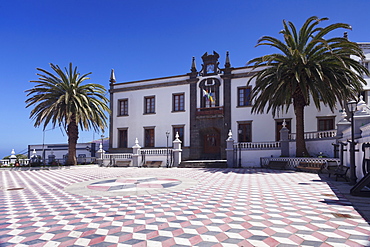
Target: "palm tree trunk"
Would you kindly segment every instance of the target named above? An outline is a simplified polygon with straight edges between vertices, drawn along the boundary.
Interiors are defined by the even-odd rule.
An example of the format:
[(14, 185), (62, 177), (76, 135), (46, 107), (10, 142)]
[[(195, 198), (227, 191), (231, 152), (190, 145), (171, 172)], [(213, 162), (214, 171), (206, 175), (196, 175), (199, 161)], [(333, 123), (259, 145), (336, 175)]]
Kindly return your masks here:
[(75, 116), (72, 116), (72, 121), (68, 124), (67, 128), (68, 142), (68, 156), (67, 165), (77, 165), (76, 152), (76, 147), (77, 141), (79, 136), (78, 127), (75, 120)]
[(304, 136), (304, 104), (300, 103), (299, 100), (294, 100), (294, 105), (296, 120), (296, 157), (302, 157), (309, 156), (308, 151), (307, 152)]

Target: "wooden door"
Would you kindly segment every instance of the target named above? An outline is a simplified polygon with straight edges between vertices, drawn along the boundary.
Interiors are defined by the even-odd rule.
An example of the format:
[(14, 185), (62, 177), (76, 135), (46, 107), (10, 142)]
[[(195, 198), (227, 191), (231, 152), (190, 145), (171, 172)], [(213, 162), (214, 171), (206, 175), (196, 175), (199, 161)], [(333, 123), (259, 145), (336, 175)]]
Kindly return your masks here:
[(220, 135), (217, 133), (210, 133), (204, 135), (204, 153), (209, 154), (221, 153), (220, 152)]

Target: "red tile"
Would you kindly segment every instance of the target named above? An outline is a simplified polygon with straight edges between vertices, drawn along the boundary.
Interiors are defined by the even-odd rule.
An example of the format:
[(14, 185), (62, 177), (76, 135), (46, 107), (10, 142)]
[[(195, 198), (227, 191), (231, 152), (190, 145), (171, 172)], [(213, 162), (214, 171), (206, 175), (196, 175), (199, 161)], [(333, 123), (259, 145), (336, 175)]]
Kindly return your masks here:
[(247, 230), (242, 230), (244, 231), (239, 232), (240, 235), (246, 239), (247, 239), (252, 236), (254, 235)]
[(281, 221), (289, 225), (292, 223), (293, 223), (293, 221), (286, 218)]
[(184, 230), (182, 229), (179, 229), (172, 231), (173, 236), (175, 237), (180, 235), (184, 233)]
[(297, 232), (298, 230), (295, 228), (291, 226), (288, 226), (284, 228), (284, 229), (289, 231), (293, 233)]
[(225, 233), (224, 233), (222, 232), (220, 233), (215, 236), (218, 240), (219, 241), (221, 242), (229, 238), (228, 237)]
[(314, 231), (317, 231), (319, 228), (320, 230), (320, 228), (316, 226), (309, 223), (305, 225), (305, 227), (309, 228)]
[(233, 219), (229, 218), (223, 218), (225, 219), (221, 219), (226, 223), (228, 223), (233, 221)]
[(265, 239), (264, 238), (263, 242), (272, 247), (274, 247), (280, 244), (278, 241), (271, 237), (269, 237)]
[(207, 219), (205, 220), (204, 220), (201, 222), (205, 225), (212, 224), (213, 222), (211, 220)]
[(249, 229), (249, 228), (253, 227), (250, 223), (246, 222), (245, 222), (241, 224), (245, 229)]
[(132, 245), (132, 247), (147, 247), (147, 245), (146, 241), (145, 241)]
[(246, 240), (244, 240), (240, 242), (239, 241), (238, 246), (241, 247), (255, 247), (257, 246), (253, 245)]
[(25, 239), (20, 242), (23, 243), (37, 239), (39, 239), (40, 236), (42, 236), (42, 234), (38, 234), (28, 237), (25, 238)]
[(63, 242), (59, 245), (57, 246), (60, 247), (65, 247), (74, 245), (74, 243), (78, 240), (76, 239), (73, 239)]
[(119, 238), (119, 242), (123, 242), (129, 240), (133, 238), (133, 234), (131, 233), (127, 233), (129, 234), (121, 235)]
[(207, 214), (206, 216), (211, 219), (212, 217), (213, 219), (216, 215), (212, 213), (213, 214)]
[(222, 231), (226, 232), (228, 230), (232, 228), (227, 224), (222, 224), (224, 225), (220, 225), (219, 227)]
[[(84, 237), (95, 233), (97, 229), (93, 229), (82, 233), (83, 234), (79, 237), (83, 238)], [(53, 239), (55, 239), (54, 237)]]
[(360, 227), (356, 227), (354, 230), (361, 232), (368, 235), (369, 237), (370, 235), (370, 231), (362, 228)]
[(176, 245), (176, 243), (174, 239), (173, 238), (169, 238), (171, 239), (168, 239), (163, 242), (162, 243), (162, 247), (170, 247), (174, 245)]
[(264, 230), (263, 228), (263, 232), (264, 232), (270, 236), (274, 235), (274, 234), (277, 232), (269, 228), (265, 228)]
[(333, 247), (333, 246), (327, 243), (323, 243), (319, 246), (322, 247)]
[(219, 243), (212, 246), (213, 247), (222, 247), (223, 245)]
[(326, 241), (328, 237), (321, 233), (317, 232), (313, 232), (312, 235), (313, 236), (319, 239), (324, 242), (325, 241)]
[(337, 229), (333, 232), (339, 235), (344, 237), (345, 238), (349, 238), (350, 236), (350, 234), (346, 233), (345, 230), (339, 230)]
[(195, 230), (200, 234), (204, 234), (202, 233), (208, 232), (208, 229), (204, 226), (200, 227)]
[(158, 231), (153, 231), (147, 234), (147, 239), (149, 239), (159, 236), (159, 235)]
[(125, 222), (123, 222), (123, 226), (125, 226), (129, 225), (134, 224), (134, 220), (129, 220)]
[(189, 237), (189, 242), (193, 245), (195, 245), (203, 241), (203, 239), (198, 235), (195, 236), (190, 238)]
[(304, 240), (301, 238), (295, 235), (291, 235), (293, 236), (288, 237), (289, 239), (298, 244), (301, 244)]
[(98, 244), (102, 242), (103, 242), (106, 237), (107, 236), (102, 236), (98, 237), (94, 239), (91, 240), (89, 244), (90, 246), (93, 245)]
[(260, 223), (262, 223), (268, 227), (272, 226), (273, 224), (273, 223), (267, 220), (264, 221)]
[(185, 228), (186, 227), (191, 225), (192, 224), (188, 221), (184, 221), (186, 222), (182, 222), (180, 223), (181, 227)]
[(111, 235), (118, 232), (121, 232), (121, 227), (116, 227), (111, 229), (110, 229), (107, 235)]

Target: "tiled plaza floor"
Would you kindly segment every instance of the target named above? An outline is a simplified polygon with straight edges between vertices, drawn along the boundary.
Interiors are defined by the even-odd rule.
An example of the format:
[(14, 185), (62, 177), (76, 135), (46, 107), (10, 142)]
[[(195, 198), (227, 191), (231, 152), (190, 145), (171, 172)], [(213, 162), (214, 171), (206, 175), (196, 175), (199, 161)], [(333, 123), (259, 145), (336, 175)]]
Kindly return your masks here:
[(334, 182), (323, 180), (317, 174), (257, 169), (203, 169), (175, 168), (171, 169), (153, 168), (109, 168), (88, 167), (61, 170), (19, 171), (0, 171), (0, 246), (174, 246), (352, 246), (370, 246), (370, 226), (336, 187)]

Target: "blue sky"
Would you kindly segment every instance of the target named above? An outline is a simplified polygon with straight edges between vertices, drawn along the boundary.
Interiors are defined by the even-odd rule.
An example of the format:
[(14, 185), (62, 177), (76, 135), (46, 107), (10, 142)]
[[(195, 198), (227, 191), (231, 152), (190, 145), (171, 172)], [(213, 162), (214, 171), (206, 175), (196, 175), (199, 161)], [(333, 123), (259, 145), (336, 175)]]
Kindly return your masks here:
[[(26, 95), (24, 91), (34, 86), (28, 81), (37, 79), (36, 72), (38, 67), (50, 70), (49, 62), (65, 67), (71, 62), (78, 67), (81, 73), (92, 72), (89, 82), (102, 84), (108, 89), (110, 70), (114, 68), (118, 82), (138, 80), (184, 74), (190, 71), (191, 60), (194, 55), (199, 69), (202, 54), (215, 50), (221, 55), (220, 62), (223, 66), (226, 51), (230, 52), (231, 63), (234, 68), (244, 66), (251, 58), (274, 52), (272, 48), (254, 47), (258, 39), (264, 35), (279, 37), (283, 19), (291, 21), (298, 27), (309, 17), (313, 15), (330, 18), (324, 24), (343, 22), (351, 25), (354, 29), (348, 32), (350, 40), (358, 42), (370, 41), (369, 15), (370, 1), (366, 0), (347, 1), (341, 0), (312, 0), (308, 1), (290, 0), (251, 1), (247, 0), (198, 0), (194, 1), (166, 0), (73, 0), (51, 1), (12, 0), (0, 2), (0, 55), (0, 84), (3, 92), (0, 98), (1, 112), (0, 131), (1, 129), (0, 158), (10, 154), (13, 147), (18, 154), (31, 144), (52, 143), (67, 143), (67, 137), (61, 129), (49, 130), (44, 133), (41, 127), (35, 128), (31, 119), (29, 119), (30, 109), (25, 107)], [(87, 142), (98, 138), (102, 134), (85, 131), (80, 133), (79, 142)], [(342, 37), (344, 29), (335, 34)]]

